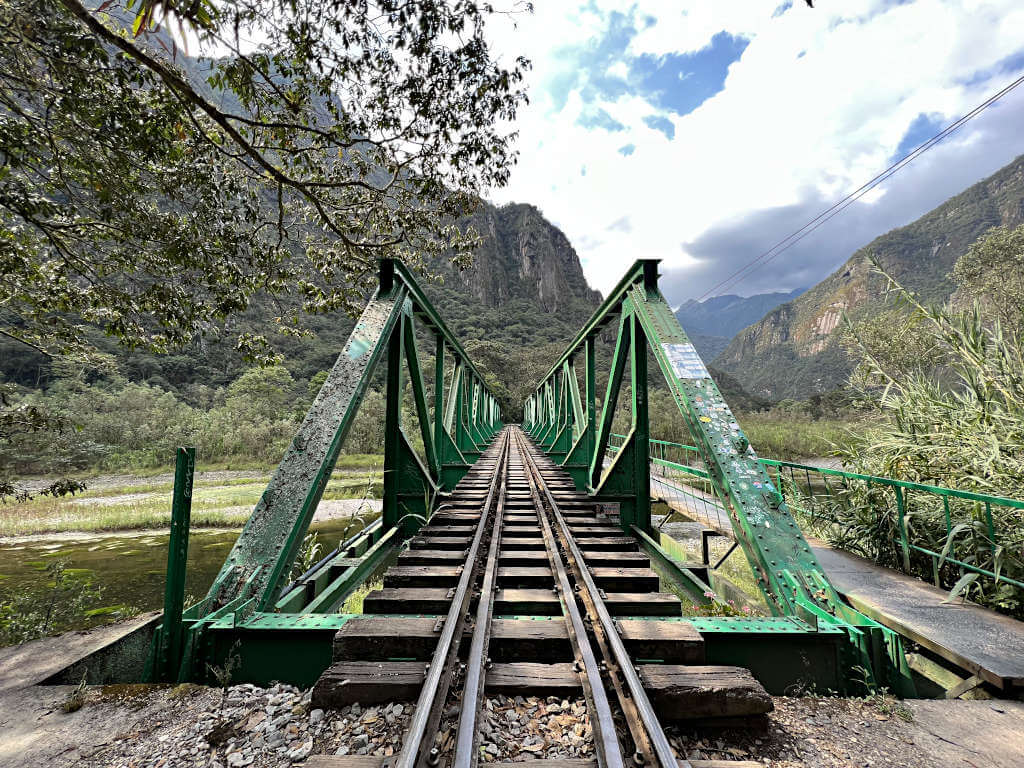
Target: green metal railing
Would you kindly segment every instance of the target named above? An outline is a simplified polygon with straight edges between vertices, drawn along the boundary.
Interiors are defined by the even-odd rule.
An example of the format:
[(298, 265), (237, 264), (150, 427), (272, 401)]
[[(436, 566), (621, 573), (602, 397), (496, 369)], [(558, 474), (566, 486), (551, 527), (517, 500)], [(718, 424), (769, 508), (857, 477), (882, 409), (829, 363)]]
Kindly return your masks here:
[[(978, 580), (984, 590), (1001, 589), (1008, 601), (1024, 599), (1018, 590), (1024, 590), (1024, 501), (826, 467), (760, 458), (780, 498), (790, 507), (810, 534), (824, 538), (842, 548), (932, 581), (938, 586), (956, 589)], [(666, 494), (701, 521), (719, 530), (729, 530), (728, 514), (717, 499), (696, 447), (652, 438), (650, 452), (653, 491)], [(608, 449), (613, 452), (625, 436), (613, 435), (617, 442)]]

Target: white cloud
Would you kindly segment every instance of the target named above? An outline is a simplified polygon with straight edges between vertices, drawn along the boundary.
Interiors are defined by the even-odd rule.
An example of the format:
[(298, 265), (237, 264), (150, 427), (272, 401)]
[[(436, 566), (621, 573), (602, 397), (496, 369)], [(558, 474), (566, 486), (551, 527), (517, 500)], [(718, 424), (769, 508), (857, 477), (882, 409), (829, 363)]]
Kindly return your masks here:
[[(740, 220), (749, 212), (842, 196), (887, 166), (910, 123), (921, 113), (941, 115), (948, 123), (980, 102), (1020, 72), (975, 77), (1024, 48), (1024, 9), (1018, 0), (921, 0), (896, 6), (881, 0), (820, 0), (812, 11), (801, 1), (777, 18), (766, 0), (692, 0), (680, 6), (652, 0), (634, 3), (597, 0), (601, 13), (568, 3), (537, 4), (536, 16), (520, 17), (518, 30), (498, 23), (493, 32), (496, 48), (509, 54), (524, 53), (533, 59), (531, 103), (519, 120), (521, 159), (509, 186), (493, 195), (498, 199), (534, 202), (550, 217), (558, 220), (585, 260), (585, 271), (594, 286), (606, 291), (635, 257), (663, 258), (665, 268), (684, 268), (694, 260), (680, 247), (716, 226)], [(584, 128), (577, 123), (585, 100), (578, 86), (569, 93), (563, 108), (552, 94), (553, 83), (579, 70), (580, 62), (565, 49), (602, 38), (610, 10), (630, 13), (641, 31), (630, 41), (628, 55), (697, 51), (721, 30), (751, 40), (742, 57), (731, 65), (723, 90), (686, 116), (667, 114), (639, 92), (586, 105), (603, 108), (627, 129), (617, 132)], [(969, 128), (930, 153), (929, 162), (958, 157), (957, 147), (983, 138)], [(674, 141), (643, 123), (643, 117), (658, 113), (673, 120)], [(1024, 149), (1024, 136), (1017, 145), (986, 148), (1002, 165)], [(632, 231), (607, 230), (608, 225), (626, 216)], [(888, 184), (872, 200), (872, 209), (886, 206)], [(623, 60), (601, 69), (617, 76), (627, 68)], [(912, 187), (914, 165), (895, 178)], [(617, 150), (628, 143), (637, 147), (627, 158)], [(1006, 98), (1024, 100), (1024, 90)], [(646, 15), (657, 21), (644, 29)], [(676, 87), (692, 87), (688, 78)]]
[(611, 77), (616, 77), (622, 79), (626, 79), (628, 75), (628, 66), (626, 62), (622, 60), (618, 60), (606, 70), (606, 74)]

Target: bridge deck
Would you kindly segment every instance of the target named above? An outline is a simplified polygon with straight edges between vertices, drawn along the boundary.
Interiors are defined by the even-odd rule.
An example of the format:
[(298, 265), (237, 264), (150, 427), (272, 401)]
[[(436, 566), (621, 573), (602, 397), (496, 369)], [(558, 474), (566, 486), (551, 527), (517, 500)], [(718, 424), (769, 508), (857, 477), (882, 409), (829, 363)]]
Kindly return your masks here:
[[(958, 600), (944, 604), (948, 593), (916, 578), (875, 564), (868, 560), (830, 547), (823, 542), (811, 540), (812, 548), (835, 587), (858, 610), (983, 679), (1001, 688), (1024, 685), (1024, 623), (971, 603)], [(659, 477), (651, 475), (652, 494), (660, 497), (679, 513), (731, 537), (727, 516), (715, 498), (697, 491), (684, 494), (669, 486)]]
[(866, 559), (833, 548), (822, 542), (812, 541), (812, 548), (833, 583), (852, 605), (868, 616), (912, 639), (934, 652), (1001, 688), (1024, 685), (1024, 623), (969, 602), (957, 600), (946, 604), (947, 591), (905, 574), (878, 565)]

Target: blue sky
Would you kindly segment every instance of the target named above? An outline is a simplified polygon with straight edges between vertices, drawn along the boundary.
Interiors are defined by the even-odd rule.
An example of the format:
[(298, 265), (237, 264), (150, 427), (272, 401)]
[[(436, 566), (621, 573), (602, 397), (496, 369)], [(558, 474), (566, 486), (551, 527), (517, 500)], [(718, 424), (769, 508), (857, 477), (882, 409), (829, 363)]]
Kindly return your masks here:
[[(492, 195), (498, 202), (521, 201), (538, 205), (571, 238), (593, 286), (606, 291), (636, 257), (662, 258), (665, 290), (673, 302), (696, 296), (1024, 72), (1024, 4), (1016, 0), (818, 0), (815, 5), (761, 0), (561, 0), (535, 3), (536, 12), (496, 18), (490, 28), (496, 51), (505, 57), (523, 53), (533, 61), (529, 104), (518, 121), (520, 161), (508, 186)], [(909, 221), (1024, 152), (1024, 87), (783, 256), (733, 289), (741, 295), (816, 283), (874, 236)]]

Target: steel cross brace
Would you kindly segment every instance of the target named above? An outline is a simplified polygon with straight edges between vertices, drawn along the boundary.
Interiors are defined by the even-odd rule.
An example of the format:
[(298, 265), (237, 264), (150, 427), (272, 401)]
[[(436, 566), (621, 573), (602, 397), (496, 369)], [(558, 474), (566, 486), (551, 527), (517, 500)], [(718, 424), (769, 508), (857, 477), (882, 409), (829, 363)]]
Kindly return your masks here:
[[(556, 385), (565, 365), (583, 344), (590, 351), (591, 338), (617, 316), (618, 333), (601, 414), (592, 443), (576, 444), (563, 463), (581, 488), (587, 488), (598, 500), (619, 502), (621, 526), (650, 534), (649, 439), (647, 405), (647, 354), (652, 352), (690, 432), (689, 442), (697, 447), (717, 494), (729, 514), (735, 535), (758, 579), (758, 585), (774, 614), (799, 617), (812, 615), (847, 629), (855, 651), (850, 658), (871, 672), (874, 681), (904, 695), (914, 689), (902, 652), (900, 637), (844, 603), (828, 579), (693, 346), (658, 289), (657, 260), (643, 260), (635, 263), (539, 384), (531, 399), (535, 400)], [(614, 415), (629, 363), (633, 426), (607, 470), (604, 466)], [(580, 460), (590, 457), (586, 485), (580, 483)], [(550, 451), (550, 441), (539, 440), (541, 446)]]
[[(352, 331), (337, 360), (204, 600), (180, 614), (180, 642), (176, 616), (168, 615), (168, 631), (160, 630), (147, 675), (174, 678), (174, 657), (181, 657), (178, 679), (191, 679), (203, 666), (205, 629), (229, 615), (239, 622), (256, 613), (272, 610), (277, 602), (377, 365), (387, 354), (383, 522), (366, 546), (391, 539), (395, 530), (408, 537), (428, 518), (436, 501), (458, 482), (500, 425), (500, 409), (481, 376), (405, 267), (389, 258), (381, 261), (379, 285)], [(429, 411), (416, 340), (416, 320), (421, 321), (436, 335), (434, 413)], [(416, 454), (402, 426), (403, 373), (408, 372), (424, 456)], [(303, 611), (325, 610), (334, 605), (351, 583), (337, 582), (323, 595), (289, 598), (288, 609)], [(451, 350), (456, 362), (447, 404), (445, 400), (444, 350)], [(169, 567), (169, 594), (176, 594), (182, 578), (176, 555)], [(378, 546), (373, 557), (383, 556)]]

